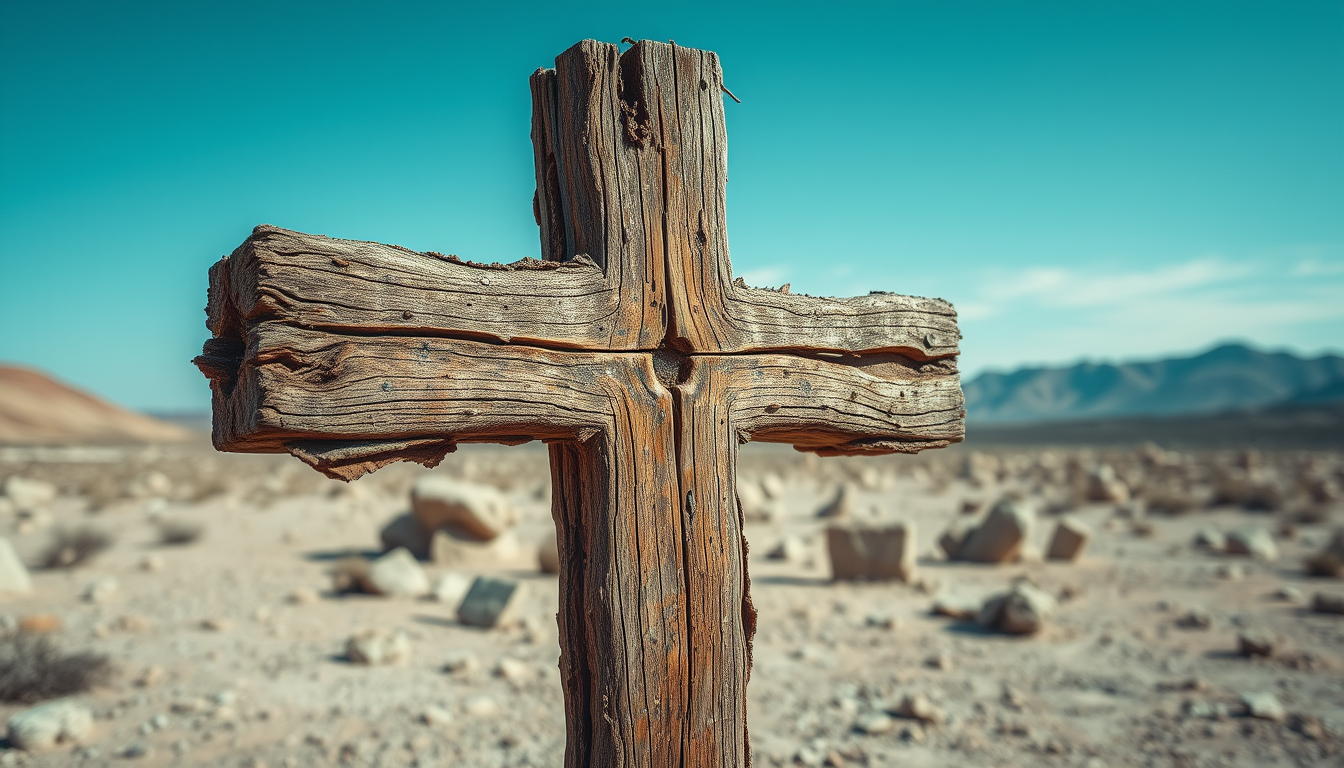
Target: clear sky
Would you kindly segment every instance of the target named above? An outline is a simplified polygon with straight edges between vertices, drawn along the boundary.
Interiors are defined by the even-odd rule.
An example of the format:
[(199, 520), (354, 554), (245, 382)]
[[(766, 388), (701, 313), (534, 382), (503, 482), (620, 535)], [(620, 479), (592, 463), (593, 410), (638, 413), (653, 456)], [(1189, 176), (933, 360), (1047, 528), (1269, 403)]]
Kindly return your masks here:
[(791, 282), (795, 292), (846, 295), (878, 289), (948, 298), (961, 310), (966, 373), (1030, 364), (1143, 358), (1196, 351), (1229, 338), (1306, 353), (1344, 349), (1344, 2), (1159, 2), (645, 3), (172, 2), (0, 1), (0, 360), (38, 366), (134, 408), (169, 410), (207, 408), (207, 384), (188, 362), (203, 341), (206, 269), (261, 223), (499, 262), (537, 255), (527, 75), (579, 39), (653, 38), (717, 51), (740, 105), (729, 102), (729, 239), (736, 271), (758, 285)]

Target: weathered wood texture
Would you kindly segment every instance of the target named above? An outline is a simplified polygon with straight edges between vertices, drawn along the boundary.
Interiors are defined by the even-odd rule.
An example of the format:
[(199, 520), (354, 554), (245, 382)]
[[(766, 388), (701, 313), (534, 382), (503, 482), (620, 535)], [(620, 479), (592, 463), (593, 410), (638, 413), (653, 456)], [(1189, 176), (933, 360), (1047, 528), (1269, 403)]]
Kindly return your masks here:
[(754, 623), (735, 481), (737, 445), (748, 440), (784, 442), (825, 455), (913, 452), (958, 442), (963, 434), (955, 313), (945, 301), (880, 294), (851, 299), (825, 299), (752, 288), (732, 279), (725, 222), (726, 147), (719, 62), (712, 53), (645, 41), (621, 54), (615, 46), (584, 40), (531, 77), (537, 191), (534, 202), (543, 259), (505, 266), (471, 264), (446, 256), (262, 227), (211, 270), (208, 324), (214, 335), (196, 362), (212, 382), (215, 444), (222, 450), (292, 453), (329, 476), (350, 479), (399, 459), (434, 465), (461, 442), (550, 441), (554, 508), (561, 558), (561, 665), (569, 730), (566, 766), (746, 766), (750, 761), (744, 705)]

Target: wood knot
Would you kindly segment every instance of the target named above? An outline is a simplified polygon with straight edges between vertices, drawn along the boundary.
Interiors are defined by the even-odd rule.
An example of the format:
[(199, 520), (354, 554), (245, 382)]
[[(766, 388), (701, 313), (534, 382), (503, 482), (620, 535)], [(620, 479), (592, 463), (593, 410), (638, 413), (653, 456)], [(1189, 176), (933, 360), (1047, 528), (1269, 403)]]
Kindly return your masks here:
[(672, 348), (664, 347), (655, 350), (652, 354), (655, 375), (663, 386), (668, 388), (684, 383), (689, 378), (691, 363), (690, 358), (684, 354)]

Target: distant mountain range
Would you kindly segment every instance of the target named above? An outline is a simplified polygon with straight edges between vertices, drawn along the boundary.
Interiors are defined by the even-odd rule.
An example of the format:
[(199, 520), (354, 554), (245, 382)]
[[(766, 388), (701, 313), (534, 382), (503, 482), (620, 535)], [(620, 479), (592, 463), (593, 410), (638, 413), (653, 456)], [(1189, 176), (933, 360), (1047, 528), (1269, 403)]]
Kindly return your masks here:
[(1124, 364), (1081, 364), (1060, 368), (1029, 368), (1010, 373), (984, 373), (964, 385), (970, 423), (999, 424), (1143, 416), (1186, 416), (1296, 404), (1317, 404), (1344, 401), (1344, 357), (1329, 355), (1308, 359), (1282, 352), (1270, 353), (1231, 343), (1193, 357)]
[(199, 438), (189, 431), (174, 425), (123, 409), (35, 370), (14, 366), (0, 365), (0, 445), (118, 444), (175, 442)]

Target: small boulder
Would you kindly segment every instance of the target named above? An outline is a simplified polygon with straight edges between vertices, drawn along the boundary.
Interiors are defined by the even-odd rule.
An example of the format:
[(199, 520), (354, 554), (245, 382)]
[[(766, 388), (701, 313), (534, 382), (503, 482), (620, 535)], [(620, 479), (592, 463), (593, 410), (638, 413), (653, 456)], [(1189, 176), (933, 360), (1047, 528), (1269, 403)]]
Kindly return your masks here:
[(982, 626), (995, 629), (1010, 634), (1034, 634), (1043, 628), (1045, 621), (1057, 605), (1055, 598), (1024, 579), (1018, 579), (1007, 592), (991, 596), (982, 606), (975, 620)]
[(85, 601), (102, 604), (110, 601), (118, 595), (120, 590), (118, 581), (112, 577), (103, 577), (89, 584), (85, 589), (82, 596)]
[(956, 518), (939, 537), (938, 543), (949, 561), (958, 559), (962, 548), (966, 540), (977, 526), (977, 522), (972, 518)]
[(1311, 606), (1312, 612), (1344, 615), (1344, 595), (1318, 592), (1313, 595)]
[(1225, 550), (1227, 545), (1227, 537), (1221, 532), (1216, 529), (1206, 527), (1198, 530), (1195, 535), (1192, 541), (1192, 546), (1198, 549), (1203, 549), (1215, 552), (1221, 552)]
[(1031, 529), (1034, 519), (1034, 511), (1022, 501), (1006, 498), (998, 503), (981, 525), (971, 532), (959, 549), (958, 558), (965, 561), (988, 563), (1005, 563), (1016, 559), (1020, 554)]
[(1098, 502), (1123, 503), (1129, 500), (1130, 494), (1128, 486), (1116, 476), (1114, 469), (1110, 465), (1102, 464), (1089, 474), (1087, 494), (1089, 500)]
[(477, 577), (457, 608), (457, 615), (460, 622), (467, 625), (491, 628), (497, 626), (507, 618), (511, 605), (517, 602), (517, 597), (521, 590), (520, 583), (509, 579), (482, 577)]
[(436, 475), (419, 477), (412, 489), (413, 512), (425, 530), (434, 531), (445, 528), (451, 529), (462, 537), (482, 541), (491, 541), (516, 523), (515, 512), (503, 495), (493, 487)]
[(427, 594), (430, 589), (429, 580), (424, 570), (414, 556), (406, 548), (397, 548), (370, 563), (365, 579), (367, 583), (367, 591), (377, 594), (395, 597), (417, 597)]
[(502, 564), (517, 563), (522, 558), (524, 551), (514, 531), (507, 531), (488, 541), (482, 541), (466, 536), (454, 529), (442, 529), (434, 532), (431, 541), (431, 560), (436, 566), (461, 569), (469, 569), (498, 566)]
[(1287, 710), (1274, 694), (1270, 692), (1250, 692), (1241, 694), (1241, 699), (1247, 715), (1251, 717), (1279, 722), (1285, 720), (1287, 716)]
[(860, 717), (855, 724), (855, 730), (866, 735), (879, 735), (891, 731), (895, 726), (895, 721), (885, 713), (875, 712)]
[(30, 574), (22, 561), (18, 556), (11, 543), (7, 538), (0, 537), (0, 593), (26, 594), (31, 591), (32, 587)]
[(454, 608), (459, 605), (471, 586), (473, 580), (461, 574), (449, 572), (440, 575), (434, 582), (431, 593), (436, 600)]
[(945, 717), (943, 710), (932, 704), (927, 697), (921, 694), (906, 694), (900, 704), (894, 711), (897, 716), (935, 725), (942, 723)]
[(837, 519), (850, 517), (852, 513), (854, 491), (849, 484), (841, 484), (833, 498), (816, 511), (816, 518)]
[(8, 721), (7, 730), (10, 745), (29, 752), (48, 749), (61, 745), (79, 742), (87, 737), (92, 729), (93, 717), (89, 708), (75, 701), (67, 699), (51, 702), (15, 713)]
[(776, 500), (782, 499), (785, 493), (784, 483), (782, 479), (779, 475), (772, 473), (767, 473), (761, 477), (760, 482), (761, 489), (767, 499)]
[(401, 663), (409, 659), (411, 651), (409, 639), (401, 630), (370, 629), (352, 636), (346, 642), (346, 658), (353, 663), (367, 665), (380, 665)]
[(8, 477), (0, 487), (0, 495), (8, 499), (16, 509), (22, 512), (37, 509), (55, 500), (57, 493), (56, 487), (51, 483), (41, 480), (27, 478), (16, 475)]
[(384, 526), (380, 532), (380, 540), (384, 551), (390, 551), (403, 547), (418, 559), (427, 559), (430, 554), (432, 533), (422, 525), (419, 519), (413, 513), (405, 513), (395, 517)]
[(550, 574), (559, 574), (561, 564), (557, 538), (554, 531), (550, 531), (538, 546), (538, 567), (540, 572)]
[(1344, 576), (1344, 530), (1336, 530), (1332, 536), (1329, 542), (1322, 551), (1308, 558), (1305, 564), (1308, 574), (1315, 576), (1321, 576), (1338, 578)]
[(1238, 633), (1238, 651), (1240, 655), (1247, 657), (1269, 657), (1273, 655), (1277, 644), (1277, 639), (1274, 633), (1260, 630), (1246, 630)]
[(1088, 527), (1076, 519), (1066, 517), (1060, 519), (1056, 526), (1047, 549), (1046, 558), (1053, 560), (1075, 561), (1080, 557), (1090, 538), (1091, 532)]
[(833, 580), (897, 580), (909, 583), (915, 574), (914, 544), (915, 534), (913, 523), (898, 523), (884, 526), (854, 525), (827, 527), (827, 540)]
[(766, 552), (766, 558), (770, 560), (792, 562), (800, 561), (806, 557), (806, 546), (799, 536), (785, 536)]
[(1252, 528), (1230, 533), (1227, 537), (1225, 551), (1229, 554), (1250, 556), (1261, 561), (1272, 562), (1278, 559), (1278, 550), (1273, 537), (1269, 531), (1263, 528)]

